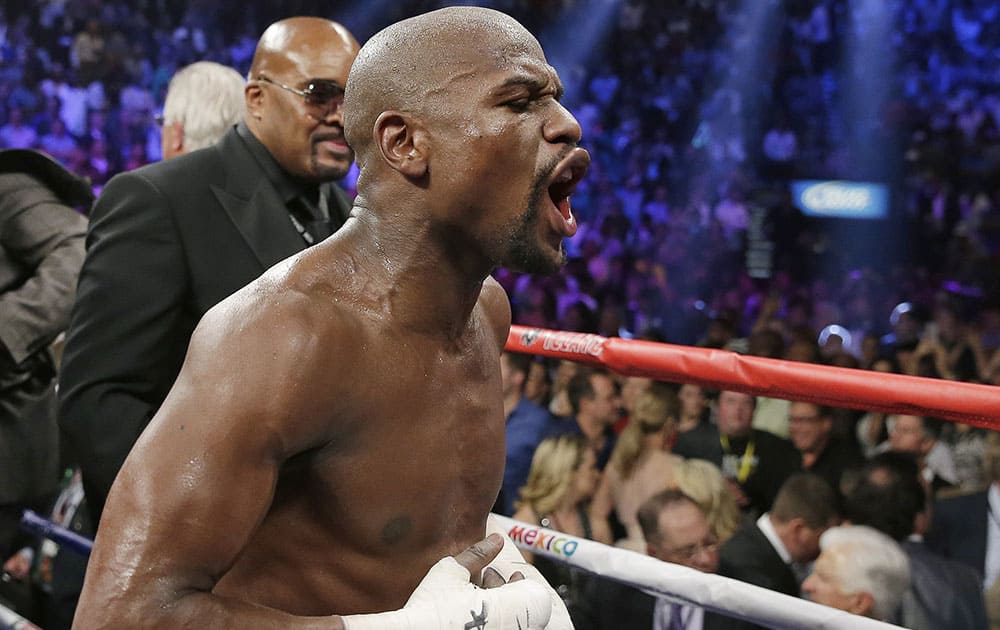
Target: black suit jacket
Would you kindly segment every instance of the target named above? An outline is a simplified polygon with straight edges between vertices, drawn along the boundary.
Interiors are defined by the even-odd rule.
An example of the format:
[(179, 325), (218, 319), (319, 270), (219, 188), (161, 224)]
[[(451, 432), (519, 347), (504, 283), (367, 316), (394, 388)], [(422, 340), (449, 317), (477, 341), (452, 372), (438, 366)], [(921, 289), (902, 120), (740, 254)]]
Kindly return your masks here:
[[(795, 597), (800, 596), (800, 588), (795, 575), (790, 566), (785, 563), (756, 523), (749, 523), (739, 530), (720, 548), (720, 572), (735, 579)], [(733, 620), (729, 627), (744, 630), (760, 628), (752, 623)]]
[[(116, 176), (109, 182), (93, 210), (87, 240), (87, 255), (81, 274), (67, 341), (60, 383), (60, 423), (81, 466), (88, 502), (96, 523), (110, 487), (128, 452), (161, 404), (177, 376), (195, 325), (207, 310), (253, 280), (277, 262), (304, 249), (306, 244), (291, 222), (285, 204), (235, 127), (214, 146)], [(346, 217), (351, 205), (336, 186), (331, 186), (331, 216)]]
[[(751, 435), (755, 443), (756, 456), (759, 461), (756, 467), (744, 483), (739, 484), (750, 501), (749, 509), (757, 515), (769, 510), (783, 482), (792, 474), (801, 469), (801, 455), (789, 441), (765, 431), (751, 429)], [(694, 458), (707, 460), (722, 468), (724, 455), (717, 426), (703, 420), (697, 427), (680, 435), (673, 450), (675, 454), (687, 458)]]
[[(609, 579), (594, 576), (588, 584), (586, 596), (570, 607), (570, 614), (576, 630), (652, 630), (656, 599), (642, 591)], [(738, 622), (723, 615), (706, 610), (703, 619), (703, 630), (727, 630)]]
[(937, 502), (933, 509), (933, 518), (931, 530), (926, 538), (928, 548), (946, 557), (966, 564), (976, 570), (981, 580), (985, 573), (985, 565), (987, 541), (987, 528), (989, 516), (988, 490), (944, 499)]

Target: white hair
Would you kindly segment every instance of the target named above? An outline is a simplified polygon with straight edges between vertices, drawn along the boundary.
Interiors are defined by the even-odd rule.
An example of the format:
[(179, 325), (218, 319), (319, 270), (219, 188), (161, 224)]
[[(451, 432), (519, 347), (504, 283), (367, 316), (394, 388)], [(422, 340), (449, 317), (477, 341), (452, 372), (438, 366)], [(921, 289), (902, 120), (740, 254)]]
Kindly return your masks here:
[(870, 527), (858, 525), (845, 525), (828, 529), (820, 538), (821, 550), (838, 549), (844, 554), (844, 562), (840, 564), (839, 586), (845, 594), (867, 592), (874, 601), (872, 615), (878, 619), (887, 620), (895, 613), (910, 585), (910, 570), (909, 561), (904, 551), (892, 538)]
[(242, 119), (245, 111), (244, 88), (244, 79), (235, 69), (213, 62), (199, 61), (182, 68), (170, 80), (163, 110), (164, 124), (179, 122), (184, 129), (184, 147), (187, 152), (213, 145), (232, 126)]

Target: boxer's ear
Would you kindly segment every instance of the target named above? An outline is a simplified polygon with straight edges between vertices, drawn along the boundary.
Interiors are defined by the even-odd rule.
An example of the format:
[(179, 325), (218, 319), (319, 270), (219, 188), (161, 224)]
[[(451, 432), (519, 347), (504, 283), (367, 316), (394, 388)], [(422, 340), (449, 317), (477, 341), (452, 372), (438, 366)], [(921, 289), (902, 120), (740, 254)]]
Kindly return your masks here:
[(424, 141), (425, 134), (413, 118), (396, 111), (387, 111), (381, 113), (376, 120), (373, 129), (373, 141), (378, 149), (383, 160), (392, 168), (409, 178), (419, 179), (427, 175), (428, 165), (427, 145)]

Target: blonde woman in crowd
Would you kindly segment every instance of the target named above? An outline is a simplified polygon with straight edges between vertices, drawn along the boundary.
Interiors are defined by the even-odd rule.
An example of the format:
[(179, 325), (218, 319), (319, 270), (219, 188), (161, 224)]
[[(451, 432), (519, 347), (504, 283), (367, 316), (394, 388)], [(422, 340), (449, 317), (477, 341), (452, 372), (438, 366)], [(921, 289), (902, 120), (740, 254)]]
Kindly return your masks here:
[(709, 461), (698, 459), (687, 459), (682, 461), (672, 470), (675, 487), (694, 500), (705, 514), (713, 534), (721, 545), (734, 534), (741, 524), (741, 514), (735, 498), (729, 485), (723, 476), (719, 468)]
[(674, 484), (673, 469), (682, 460), (668, 451), (676, 426), (679, 403), (671, 386), (661, 383), (654, 383), (637, 395), (629, 423), (620, 435), (591, 506), (591, 516), (595, 539), (610, 544), (614, 538), (608, 521), (613, 510), (625, 530), (626, 537), (617, 542), (619, 546), (641, 552), (645, 552), (645, 543), (637, 518), (638, 508), (645, 500)]
[[(582, 435), (561, 435), (544, 439), (535, 450), (526, 486), (522, 487), (513, 519), (560, 531), (580, 538), (593, 538), (588, 512), (588, 507), (600, 477), (596, 464), (596, 456)], [(569, 606), (582, 590), (586, 576), (585, 572), (547, 558), (523, 552), (525, 559), (533, 564), (556, 590)]]

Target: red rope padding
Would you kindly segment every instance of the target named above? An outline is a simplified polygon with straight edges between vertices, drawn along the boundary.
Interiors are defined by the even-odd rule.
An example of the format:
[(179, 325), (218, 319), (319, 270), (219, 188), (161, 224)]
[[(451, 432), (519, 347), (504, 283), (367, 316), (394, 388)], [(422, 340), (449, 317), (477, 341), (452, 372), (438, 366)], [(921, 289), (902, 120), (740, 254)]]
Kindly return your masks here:
[(937, 417), (996, 430), (1000, 429), (1000, 387), (982, 385), (748, 356), (727, 351), (515, 326), (510, 329), (506, 350), (571, 360), (594, 366), (601, 366), (622, 375), (648, 377), (659, 380), (695, 384), (711, 388), (733, 390), (776, 398), (805, 401), (834, 406), (894, 413)]

